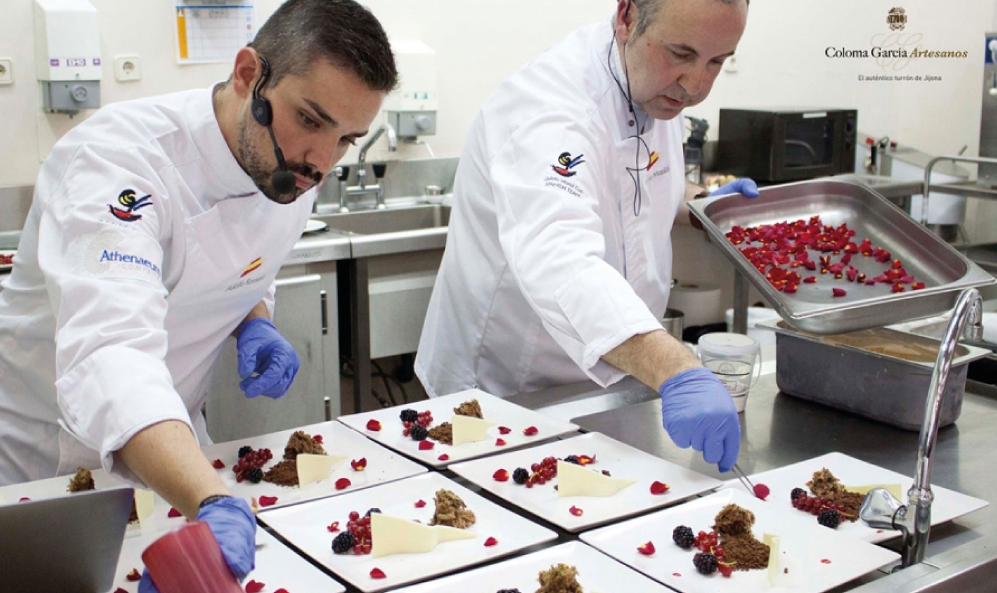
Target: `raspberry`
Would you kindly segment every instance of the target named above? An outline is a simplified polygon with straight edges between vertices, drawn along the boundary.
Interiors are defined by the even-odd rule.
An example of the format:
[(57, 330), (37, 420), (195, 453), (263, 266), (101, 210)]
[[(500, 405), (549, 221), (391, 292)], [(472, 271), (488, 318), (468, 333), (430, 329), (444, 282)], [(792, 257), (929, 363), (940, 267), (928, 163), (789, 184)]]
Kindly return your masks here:
[(574, 455), (569, 455), (563, 459), (564, 462), (571, 463), (577, 465), (581, 465), (580, 461), (578, 457)]
[(524, 468), (518, 468), (513, 472), (512, 477), (514, 482), (521, 485), (526, 483), (529, 478), (529, 472)]
[(413, 423), (417, 422), (418, 418), (418, 412), (413, 409), (406, 409), (401, 411), (400, 415), (400, 419), (404, 422), (408, 422)]
[(794, 488), (791, 492), (791, 500), (796, 501), (801, 495), (806, 496), (806, 492), (801, 488)]
[(416, 424), (411, 427), (410, 431), (410, 435), (413, 440), (417, 441), (421, 441), (425, 440), (428, 436), (428, 432), (425, 427), (420, 424)]
[(335, 554), (342, 554), (351, 550), (354, 545), (354, 538), (351, 532), (345, 531), (335, 537), (332, 542), (332, 549)]
[(673, 541), (680, 547), (684, 549), (688, 549), (692, 548), (695, 542), (695, 537), (690, 527), (680, 525), (675, 528), (672, 535)]
[(250, 482), (254, 483), (258, 483), (262, 481), (264, 475), (262, 469), (258, 467), (254, 467), (247, 472), (246, 477)]
[(241, 459), (247, 455), (247, 454), (252, 452), (253, 448), (251, 446), (247, 445), (246, 446), (242, 446), (238, 451), (238, 458)]
[(698, 572), (705, 575), (711, 574), (717, 570), (718, 566), (718, 562), (715, 555), (707, 553), (698, 553), (693, 557), (693, 562)]
[(820, 512), (818, 516), (818, 523), (826, 527), (835, 528), (841, 523), (841, 514), (836, 510), (828, 509)]

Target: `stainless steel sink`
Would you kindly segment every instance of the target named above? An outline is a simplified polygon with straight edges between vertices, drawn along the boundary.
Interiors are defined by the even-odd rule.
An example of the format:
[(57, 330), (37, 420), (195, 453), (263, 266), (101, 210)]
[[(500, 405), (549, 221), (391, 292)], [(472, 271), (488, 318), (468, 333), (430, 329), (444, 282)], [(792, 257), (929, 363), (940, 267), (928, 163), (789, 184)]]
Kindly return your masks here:
[(330, 230), (350, 236), (353, 258), (424, 250), (441, 249), (445, 246), (447, 229), (450, 216), (450, 206), (437, 204), (418, 205), (389, 207), (381, 210), (370, 210), (312, 216), (314, 220), (319, 220), (329, 225)]

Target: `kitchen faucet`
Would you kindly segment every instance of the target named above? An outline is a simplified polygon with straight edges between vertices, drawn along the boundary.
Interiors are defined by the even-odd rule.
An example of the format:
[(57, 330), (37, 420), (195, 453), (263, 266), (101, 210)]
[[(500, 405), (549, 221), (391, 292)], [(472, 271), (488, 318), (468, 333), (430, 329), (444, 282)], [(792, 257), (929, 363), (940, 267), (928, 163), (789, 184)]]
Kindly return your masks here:
[(939, 415), (952, 361), (956, 352), (960, 335), (971, 341), (982, 340), (982, 300), (978, 290), (970, 288), (962, 292), (957, 301), (940, 346), (931, 377), (919, 439), (917, 467), (913, 485), (908, 492), (908, 504), (904, 505), (885, 489), (877, 488), (870, 491), (862, 503), (859, 514), (863, 522), (873, 528), (899, 530), (903, 536), (901, 569), (919, 563), (924, 559), (928, 543), (931, 524), (931, 507), (933, 496), (930, 485), (932, 455), (937, 439)]
[(384, 174), (385, 168), (383, 164), (374, 164), (374, 173), (378, 183), (368, 186), (366, 180), (367, 175), (366, 168), (366, 160), (368, 149), (386, 132), (389, 145), (389, 150), (393, 152), (397, 150), (397, 137), (394, 128), (386, 122), (374, 132), (360, 148), (358, 158), (357, 185), (344, 188), (340, 195), (340, 212), (349, 212), (348, 201), (349, 196), (357, 196), (372, 193), (376, 193), (376, 209), (385, 209), (383, 187), (380, 181)]

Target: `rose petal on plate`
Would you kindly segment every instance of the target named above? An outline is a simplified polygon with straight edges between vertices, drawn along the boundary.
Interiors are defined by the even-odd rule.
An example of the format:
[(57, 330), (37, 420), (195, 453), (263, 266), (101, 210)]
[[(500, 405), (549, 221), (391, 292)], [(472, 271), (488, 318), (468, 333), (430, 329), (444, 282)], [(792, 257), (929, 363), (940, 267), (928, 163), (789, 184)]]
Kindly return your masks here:
[(435, 443), (431, 441), (427, 440), (422, 440), (424, 441), (420, 441), (418, 446), (419, 450), (431, 450), (435, 447)]
[(226, 467), (224, 463), (221, 459), (216, 459), (212, 462), (212, 466), (216, 469), (223, 469)]
[(500, 438), (498, 438), (497, 440), (496, 438), (495, 445), (498, 446), (504, 446), (507, 444), (505, 440)]
[(511, 429), (507, 427), (501, 426), (498, 427), (499, 432), (503, 435), (511, 433)]
[(367, 462), (366, 457), (355, 460), (351, 460), (351, 466), (354, 471), (362, 471), (366, 468)]
[(576, 516), (580, 516), (582, 515), (584, 511), (582, 509), (575, 506), (569, 507), (569, 511), (572, 515)]
[(372, 431), (381, 431), (381, 423), (375, 419), (370, 419), (366, 425), (366, 429)]
[(586, 465), (591, 464), (596, 462), (596, 456), (579, 455), (578, 458), (580, 465)]
[(319, 444), (323, 444), (323, 438), (321, 434), (317, 434), (312, 437), (315, 442)]
[(493, 473), (493, 479), (497, 481), (503, 482), (508, 481), (510, 476), (509, 472), (505, 469), (500, 469)]
[(770, 490), (768, 486), (762, 483), (758, 483), (754, 485), (754, 493), (756, 497), (764, 501), (770, 493)]
[(373, 579), (382, 579), (386, 578), (386, 574), (380, 569), (375, 567), (370, 572), (370, 577)]
[(644, 555), (648, 555), (649, 556), (654, 554), (656, 550), (653, 542), (649, 541), (637, 548), (640, 553)]
[(137, 582), (141, 580), (141, 573), (134, 567), (125, 577), (127, 581), (132, 582)]
[(336, 480), (335, 485), (336, 490), (342, 490), (351, 486), (351, 481), (347, 478), (343, 477)]
[(173, 507), (171, 507), (168, 513), (168, 518), (173, 518), (182, 517), (182, 513)]
[(420, 499), (414, 503), (415, 508), (424, 508), (427, 504), (424, 500)]
[(489, 537), (485, 540), (484, 545), (486, 547), (492, 547), (498, 544), (498, 540), (493, 537)]
[(333, 523), (327, 526), (328, 533), (329, 532), (330, 532), (334, 533), (339, 531), (339, 521), (334, 521)]
[(670, 489), (670, 486), (662, 482), (658, 481), (654, 481), (650, 486), (650, 490), (651, 494), (656, 495), (664, 494), (666, 492)]
[(439, 461), (445, 461), (449, 460), (449, 455), (444, 453), (445, 454), (441, 454), (438, 458)]
[(279, 588), (281, 589), (277, 589), (274, 593), (290, 593), (284, 588)]
[(27, 502), (32, 500), (28, 497), (22, 497), (17, 501), (20, 502)]
[(245, 586), (246, 593), (260, 593), (265, 587), (265, 583), (254, 580), (250, 580)]
[(267, 507), (272, 506), (278, 501), (278, 497), (274, 496), (265, 496), (259, 496), (259, 505), (262, 507)]
[(523, 430), (523, 434), (527, 436), (533, 436), (539, 433), (538, 429), (534, 426), (529, 426)]

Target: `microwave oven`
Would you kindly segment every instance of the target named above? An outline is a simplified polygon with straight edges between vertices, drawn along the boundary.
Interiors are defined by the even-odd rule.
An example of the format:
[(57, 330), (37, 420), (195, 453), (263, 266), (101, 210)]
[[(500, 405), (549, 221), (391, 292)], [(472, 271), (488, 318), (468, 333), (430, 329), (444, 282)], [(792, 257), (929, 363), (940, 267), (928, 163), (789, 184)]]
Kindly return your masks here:
[(775, 110), (745, 109), (720, 109), (716, 171), (765, 182), (786, 182), (853, 172), (855, 167), (857, 124), (857, 111), (836, 109), (797, 109)]

